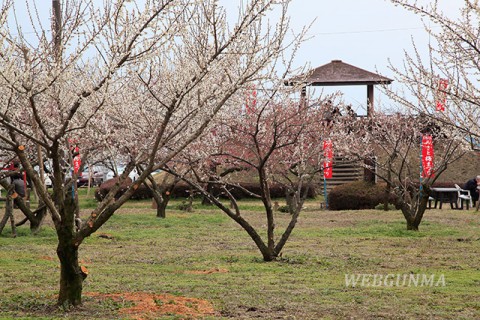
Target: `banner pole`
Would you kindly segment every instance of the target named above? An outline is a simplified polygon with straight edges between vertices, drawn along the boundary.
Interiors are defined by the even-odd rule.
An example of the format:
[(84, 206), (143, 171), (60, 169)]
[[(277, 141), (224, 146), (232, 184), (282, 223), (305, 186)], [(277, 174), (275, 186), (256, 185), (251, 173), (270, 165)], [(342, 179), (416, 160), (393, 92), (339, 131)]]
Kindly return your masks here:
[(328, 205), (328, 201), (327, 186), (327, 182), (325, 176), (324, 179), (324, 194), (325, 206), (327, 210), (329, 206)]

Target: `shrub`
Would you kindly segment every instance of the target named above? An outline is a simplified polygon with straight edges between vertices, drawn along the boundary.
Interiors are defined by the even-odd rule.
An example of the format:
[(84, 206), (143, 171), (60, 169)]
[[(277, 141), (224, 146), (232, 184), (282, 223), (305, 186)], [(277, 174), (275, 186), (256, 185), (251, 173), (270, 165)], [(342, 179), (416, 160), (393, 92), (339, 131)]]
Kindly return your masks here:
[(187, 183), (183, 182), (178, 182), (180, 183), (177, 183), (172, 191), (171, 195), (172, 197), (183, 198), (187, 198), (189, 197), (191, 192), (191, 188)]
[(289, 207), (285, 205), (286, 206), (280, 206), (278, 209), (279, 212), (285, 213), (289, 213)]
[(177, 208), (179, 210), (190, 212), (193, 210), (191, 203), (190, 203), (186, 201), (182, 201), (182, 203), (177, 205), (176, 209)]
[[(280, 184), (272, 183), (270, 186), (270, 194), (271, 198), (284, 198), (286, 195), (286, 187)], [(256, 194), (260, 194), (260, 185), (255, 182), (243, 182), (239, 184), (243, 188), (251, 192)], [(228, 191), (237, 199), (250, 198), (249, 192), (246, 192), (240, 188), (233, 187)], [(212, 191), (213, 195), (217, 197), (227, 198), (222, 191), (218, 185), (215, 185)], [(314, 198), (316, 195), (315, 186), (311, 185), (308, 192), (307, 197), (310, 198)], [(304, 192), (306, 188), (304, 186), (303, 190)]]
[(131, 198), (131, 199), (136, 200), (149, 199), (153, 197), (151, 190), (148, 188), (143, 184), (137, 188)]
[(464, 189), (465, 181), (461, 181), (463, 182), (435, 182), (432, 187), (445, 188), (450, 188), (454, 187), (455, 184), (459, 185), (462, 189), (463, 187)]
[[(177, 183), (172, 191), (171, 196), (175, 198), (186, 198), (190, 196), (191, 188), (187, 183), (183, 182)], [(95, 197), (97, 201), (101, 201), (115, 184), (118, 178), (114, 178), (102, 183), (95, 193)], [(284, 198), (286, 194), (286, 190), (284, 186), (279, 184), (271, 184), (270, 193), (272, 198)], [(142, 184), (135, 192), (131, 199), (147, 199), (152, 197), (151, 191)], [(249, 194), (241, 189), (233, 186), (229, 191), (237, 199), (250, 198)], [(258, 194), (260, 193), (260, 187), (258, 183), (241, 183), (241, 186), (250, 192)], [(216, 197), (220, 197), (226, 199), (228, 198), (218, 185), (214, 185), (212, 191), (213, 195)], [(123, 194), (132, 182), (129, 177), (122, 185), (116, 196), (117, 199)], [(316, 194), (315, 188), (312, 184), (309, 189), (307, 197), (314, 198)]]
[[(373, 209), (379, 204), (384, 202), (385, 185), (379, 184), (374, 184), (363, 181), (357, 181), (350, 183), (341, 185), (332, 189), (328, 195), (329, 209), (332, 210), (350, 210)], [(396, 198), (392, 193), (389, 198), (389, 203), (397, 203)]]
[[(118, 177), (115, 178), (111, 179), (110, 179), (101, 184), (99, 188), (96, 189), (95, 193), (95, 197), (97, 201), (102, 201), (108, 193), (109, 192), (111, 188), (113, 188), (118, 181)], [(123, 182), (119, 190), (115, 196), (116, 200), (117, 199), (125, 192), (128, 187), (132, 182), (130, 178), (126, 178)]]
[[(119, 178), (115, 178), (108, 180), (101, 184), (99, 188), (96, 189), (95, 193), (95, 197), (97, 201), (102, 201), (104, 198), (117, 182)], [(135, 191), (131, 198), (136, 200), (152, 198), (152, 194), (149, 188), (142, 184)], [(132, 183), (131, 179), (127, 177), (127, 179), (123, 181), (121, 187), (115, 196), (115, 199), (118, 199), (127, 189)]]
[[(383, 203), (379, 203), (379, 204), (375, 206), (375, 210), (384, 210), (384, 205)], [(388, 210), (392, 210), (396, 209), (396, 206), (394, 204), (390, 203), (388, 205)]]

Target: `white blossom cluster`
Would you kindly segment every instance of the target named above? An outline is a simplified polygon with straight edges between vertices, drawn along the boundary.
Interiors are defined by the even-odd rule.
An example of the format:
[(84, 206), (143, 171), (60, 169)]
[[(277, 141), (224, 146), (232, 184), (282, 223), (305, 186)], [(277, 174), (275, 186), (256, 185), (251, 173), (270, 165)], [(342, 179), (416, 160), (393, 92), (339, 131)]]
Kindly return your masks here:
[[(460, 12), (443, 12), (438, 1), (434, 1), (427, 3), (409, 0), (390, 0), (394, 3), (423, 17), (425, 28), (429, 35), (431, 43), (413, 43), (414, 49), (414, 54), (405, 53), (405, 64), (401, 67), (391, 65), (391, 69), (404, 88), (403, 92), (396, 92), (386, 89), (389, 96), (401, 105), (419, 114), (423, 114), (437, 121), (446, 130), (459, 137), (466, 148), (480, 150), (480, 84), (479, 80), (480, 70), (479, 56), (480, 46), (478, 39), (480, 32), (480, 4), (476, 1), (462, 1)], [(429, 57), (423, 59), (419, 53), (423, 47), (428, 47)], [(461, 131), (464, 135), (459, 135), (454, 131)]]

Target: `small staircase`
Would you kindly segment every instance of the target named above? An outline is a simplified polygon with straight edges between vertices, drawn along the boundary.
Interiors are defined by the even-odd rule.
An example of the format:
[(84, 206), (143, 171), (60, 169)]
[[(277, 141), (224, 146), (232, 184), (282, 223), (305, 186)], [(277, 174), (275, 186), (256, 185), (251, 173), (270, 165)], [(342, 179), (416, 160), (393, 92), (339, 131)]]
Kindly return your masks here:
[(331, 179), (327, 179), (327, 193), (333, 188), (339, 185), (360, 180), (362, 180), (364, 176), (364, 170), (358, 161), (346, 160), (340, 157), (335, 157), (333, 167), (333, 174)]

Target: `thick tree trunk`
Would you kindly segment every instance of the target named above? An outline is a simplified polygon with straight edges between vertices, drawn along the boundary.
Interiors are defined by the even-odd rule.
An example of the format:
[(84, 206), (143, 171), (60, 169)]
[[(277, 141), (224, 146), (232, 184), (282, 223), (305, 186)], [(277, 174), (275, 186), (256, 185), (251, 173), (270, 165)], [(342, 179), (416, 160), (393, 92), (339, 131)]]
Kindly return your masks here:
[(164, 200), (161, 195), (158, 191), (152, 188), (149, 189), (151, 190), (153, 199), (152, 208), (157, 209), (157, 212), (156, 217), (161, 218), (165, 218), (166, 216), (165, 211), (162, 211), (162, 207)]
[(58, 305), (63, 306), (67, 308), (71, 306), (77, 306), (81, 304), (82, 290), (82, 286), (85, 275), (80, 268), (78, 260), (78, 247), (70, 243), (65, 243), (61, 240), (57, 248), (57, 254), (60, 260), (61, 273), (60, 282), (60, 290), (58, 298)]
[[(154, 178), (150, 175), (147, 179), (151, 182), (151, 185), (145, 182), (144, 183), (145, 187), (151, 191), (157, 212), (156, 217), (159, 218), (166, 218), (166, 208), (170, 199), (171, 195), (178, 180), (176, 178), (173, 183), (169, 184), (166, 177), (164, 177), (163, 182), (160, 184), (157, 183)], [(137, 167), (139, 172), (143, 172), (143, 168)]]
[(62, 220), (60, 224), (56, 225), (57, 236), (58, 238), (57, 255), (60, 261), (61, 274), (60, 277), (60, 289), (58, 299), (58, 305), (62, 306), (66, 308), (78, 306), (82, 303), (82, 287), (83, 281), (86, 277), (86, 273), (79, 267), (78, 252), (79, 242), (75, 242), (76, 237), (75, 224), (75, 216), (77, 203), (71, 193), (67, 191), (66, 195), (62, 214)]
[(419, 226), (421, 221), (421, 217), (419, 220), (417, 216), (418, 213), (412, 211), (404, 205), (402, 205), (402, 212), (406, 221), (407, 225), (407, 230), (418, 231)]
[(424, 186), (427, 190), (423, 191), (414, 190), (410, 192), (406, 191), (400, 196), (401, 204), (401, 209), (405, 219), (407, 223), (407, 230), (417, 231), (419, 230), (419, 226), (422, 220), (427, 207), (428, 199), (428, 191), (429, 186)]
[(156, 217), (159, 218), (166, 218), (166, 209), (167, 203), (165, 200), (159, 203), (157, 201), (157, 210)]
[(155, 215), (159, 218), (166, 218), (166, 208), (170, 199), (172, 193), (174, 189), (176, 183), (175, 183), (168, 185), (168, 186), (165, 190), (156, 188), (152, 188), (152, 192), (155, 200), (157, 204), (157, 215)]
[(419, 225), (417, 224), (413, 221), (408, 221), (407, 219), (407, 230), (415, 231), (419, 231)]
[(418, 231), (418, 227), (420, 223), (415, 219), (415, 214), (411, 212), (411, 210), (404, 204), (402, 204), (402, 212), (406, 221), (407, 225), (407, 230)]
[(154, 193), (154, 200), (156, 201), (157, 207), (157, 212), (156, 217), (159, 218), (166, 218), (166, 208), (170, 199), (170, 192), (164, 192), (163, 195), (155, 195)]
[(261, 252), (263, 257), (263, 259), (266, 263), (267, 262), (273, 261), (279, 256), (273, 252), (270, 251), (272, 250), (268, 250), (264, 252)]

